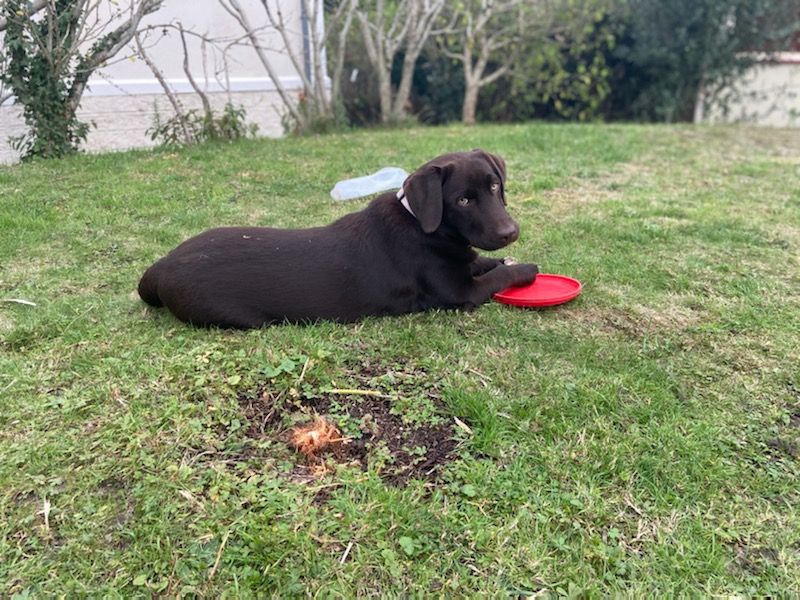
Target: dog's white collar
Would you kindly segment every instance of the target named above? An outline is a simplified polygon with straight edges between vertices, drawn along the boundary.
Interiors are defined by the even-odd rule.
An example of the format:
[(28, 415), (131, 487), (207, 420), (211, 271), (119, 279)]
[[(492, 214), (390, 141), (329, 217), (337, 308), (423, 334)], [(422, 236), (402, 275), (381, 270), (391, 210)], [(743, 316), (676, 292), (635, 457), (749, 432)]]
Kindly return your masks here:
[(398, 191), (396, 195), (397, 198), (405, 209), (413, 216), (416, 218), (415, 214), (411, 208), (408, 201), (403, 188), (401, 187)]

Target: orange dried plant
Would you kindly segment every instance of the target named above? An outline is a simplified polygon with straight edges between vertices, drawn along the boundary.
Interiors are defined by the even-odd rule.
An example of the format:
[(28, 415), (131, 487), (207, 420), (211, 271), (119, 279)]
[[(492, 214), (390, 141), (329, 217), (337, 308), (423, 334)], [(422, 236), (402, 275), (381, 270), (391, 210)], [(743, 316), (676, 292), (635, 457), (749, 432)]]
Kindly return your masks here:
[(332, 444), (344, 441), (340, 432), (337, 428), (322, 417), (316, 417), (312, 423), (305, 425), (292, 428), (290, 443), (296, 450), (311, 460), (316, 459), (316, 454), (325, 449)]

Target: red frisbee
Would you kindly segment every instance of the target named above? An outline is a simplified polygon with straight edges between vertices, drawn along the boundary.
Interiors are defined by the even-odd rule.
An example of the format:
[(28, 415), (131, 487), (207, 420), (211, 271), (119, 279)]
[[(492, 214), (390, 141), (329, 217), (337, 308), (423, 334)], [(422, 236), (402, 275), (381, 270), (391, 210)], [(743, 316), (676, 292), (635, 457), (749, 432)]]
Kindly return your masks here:
[(572, 278), (560, 275), (539, 273), (532, 285), (508, 288), (494, 295), (495, 300), (502, 303), (522, 307), (544, 307), (558, 305), (570, 301), (580, 294), (582, 287), (580, 282)]

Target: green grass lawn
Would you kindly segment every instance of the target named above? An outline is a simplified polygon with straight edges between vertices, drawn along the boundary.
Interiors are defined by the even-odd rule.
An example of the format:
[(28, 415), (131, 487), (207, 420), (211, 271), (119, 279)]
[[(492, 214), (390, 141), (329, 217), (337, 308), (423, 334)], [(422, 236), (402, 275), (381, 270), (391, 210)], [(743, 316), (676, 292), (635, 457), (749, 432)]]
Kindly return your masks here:
[[(530, 125), (424, 128), (94, 156), (0, 168), (0, 571), (0, 596), (357, 596), (691, 595), (800, 593), (800, 135), (795, 131), (731, 128), (534, 124)], [(502, 154), (509, 165), (509, 207), (522, 226), (521, 240), (502, 253), (584, 281), (584, 294), (567, 305), (537, 312), (490, 303), (471, 313), (440, 312), (338, 325), (280, 326), (247, 332), (191, 328), (139, 301), (134, 289), (143, 270), (182, 240), (211, 226), (237, 224), (301, 227), (327, 223), (366, 202), (334, 203), (327, 194), (337, 180), (393, 164), (411, 170), (440, 153), (478, 147)], [(380, 404), (410, 431), (433, 423), (456, 448), (435, 472), (399, 481), (399, 457), (384, 443), (369, 444), (371, 402)], [(312, 415), (316, 406), (368, 451), (362, 466), (330, 454), (313, 470), (286, 444), (285, 429)], [(431, 440), (404, 447), (405, 455), (425, 459)], [(383, 395), (345, 394), (333, 389), (354, 389)]]

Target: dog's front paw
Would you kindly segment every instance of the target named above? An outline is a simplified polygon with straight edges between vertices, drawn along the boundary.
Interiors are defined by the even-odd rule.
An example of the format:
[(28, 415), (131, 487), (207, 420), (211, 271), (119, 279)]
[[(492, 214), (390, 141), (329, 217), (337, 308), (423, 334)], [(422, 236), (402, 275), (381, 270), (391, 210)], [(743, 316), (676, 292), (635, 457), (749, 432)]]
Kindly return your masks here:
[(514, 272), (515, 280), (514, 285), (519, 286), (528, 285), (534, 282), (539, 272), (537, 264), (525, 263), (523, 264), (515, 264), (510, 267)]

